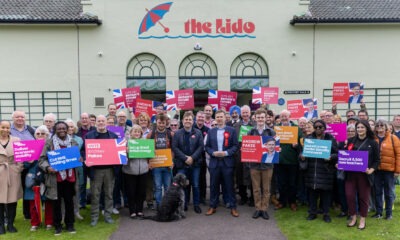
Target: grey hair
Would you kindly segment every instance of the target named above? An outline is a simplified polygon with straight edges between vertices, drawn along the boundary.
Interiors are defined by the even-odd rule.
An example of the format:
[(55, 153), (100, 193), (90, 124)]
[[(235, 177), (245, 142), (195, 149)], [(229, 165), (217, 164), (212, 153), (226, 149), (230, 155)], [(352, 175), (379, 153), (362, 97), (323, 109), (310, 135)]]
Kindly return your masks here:
[(43, 118), (44, 121), (46, 118), (52, 118), (54, 121), (55, 123), (57, 120), (56, 115), (52, 113), (47, 113), (49, 114), (45, 114)]
[(247, 111), (251, 112), (251, 110), (249, 106), (248, 105), (244, 105), (241, 107), (241, 111), (245, 110), (249, 110)]
[(289, 115), (290, 117), (291, 113), (291, 112), (286, 109), (285, 109), (281, 111), (280, 115), (285, 114)]
[(35, 131), (35, 134), (39, 132), (44, 132), (46, 135), (47, 136), (51, 135), (50, 134), (49, 130), (48, 129), (45, 125), (40, 125), (42, 126), (37, 127)]
[(65, 124), (72, 123), (74, 128), (74, 133), (77, 133), (78, 129), (76, 124), (75, 121), (69, 118), (70, 119), (67, 119), (63, 122), (67, 123)]

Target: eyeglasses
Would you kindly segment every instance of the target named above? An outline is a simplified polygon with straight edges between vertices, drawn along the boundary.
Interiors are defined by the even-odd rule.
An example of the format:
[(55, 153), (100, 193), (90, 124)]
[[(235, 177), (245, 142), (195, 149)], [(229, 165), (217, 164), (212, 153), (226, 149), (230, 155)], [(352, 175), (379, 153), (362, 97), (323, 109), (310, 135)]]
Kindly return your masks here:
[(215, 124), (211, 124), (211, 127), (215, 127), (217, 125)]
[(315, 129), (323, 129), (325, 127), (318, 125), (320, 126), (314, 126)]
[(126, 116), (116, 116), (119, 118), (126, 118)]
[(175, 124), (170, 124), (171, 127), (177, 127), (179, 125)]
[(42, 136), (46, 135), (46, 133), (38, 132), (37, 131), (36, 135), (42, 135)]
[(384, 127), (386, 125), (380, 124), (378, 125), (375, 126), (377, 127)]

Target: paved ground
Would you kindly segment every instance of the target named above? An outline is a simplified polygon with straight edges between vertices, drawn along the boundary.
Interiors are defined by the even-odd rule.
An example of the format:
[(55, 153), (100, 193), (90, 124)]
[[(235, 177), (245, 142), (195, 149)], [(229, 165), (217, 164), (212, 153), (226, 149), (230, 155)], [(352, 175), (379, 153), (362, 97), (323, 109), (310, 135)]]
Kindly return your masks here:
[[(243, 206), (239, 206), (238, 209), (240, 216), (237, 218), (232, 217), (229, 210), (224, 207), (219, 207), (216, 214), (209, 216), (204, 216), (208, 206), (202, 205), (203, 214), (195, 214), (191, 205), (185, 219), (176, 222), (166, 223), (160, 223), (149, 220), (133, 220), (128, 217), (128, 211), (125, 207), (121, 212), (120, 227), (110, 238), (111, 240), (138, 239), (165, 240), (195, 240), (199, 239), (204, 240), (219, 240), (226, 239), (233, 240), (238, 239), (265, 240), (269, 239), (274, 240), (286, 240), (286, 238), (279, 230), (273, 217), (274, 211), (271, 207), (269, 210), (270, 220), (265, 220), (261, 218), (255, 220), (251, 217), (254, 211), (254, 207)], [(144, 215), (154, 215), (155, 211), (147, 210)]]

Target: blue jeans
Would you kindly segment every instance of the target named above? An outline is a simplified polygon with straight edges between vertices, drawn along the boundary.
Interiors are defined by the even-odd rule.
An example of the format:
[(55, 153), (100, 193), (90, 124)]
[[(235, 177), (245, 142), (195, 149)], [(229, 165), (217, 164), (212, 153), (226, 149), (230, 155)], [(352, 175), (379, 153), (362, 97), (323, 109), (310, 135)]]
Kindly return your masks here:
[[(188, 180), (189, 180), (193, 190), (193, 204), (194, 206), (198, 206), (200, 202), (200, 190), (199, 186), (200, 172), (200, 167), (188, 167), (186, 168), (178, 169), (177, 173), (180, 173), (185, 174)], [(187, 205), (190, 199), (190, 188), (188, 187), (186, 188), (185, 189), (185, 207), (187, 207)]]
[(155, 193), (155, 198), (157, 206), (159, 206), (161, 202), (163, 187), (164, 189), (164, 193), (169, 187), (171, 182), (172, 176), (171, 169), (167, 167), (161, 167), (159, 168), (155, 168), (152, 170), (153, 174)]
[(395, 181), (394, 172), (382, 171), (376, 171), (375, 173), (375, 177), (374, 181), (376, 205), (376, 212), (380, 214), (382, 214), (383, 210), (383, 197), (385, 200), (385, 206), (386, 214), (387, 216), (392, 215), (392, 207), (395, 199), (395, 195), (393, 191), (393, 187), (395, 183)]

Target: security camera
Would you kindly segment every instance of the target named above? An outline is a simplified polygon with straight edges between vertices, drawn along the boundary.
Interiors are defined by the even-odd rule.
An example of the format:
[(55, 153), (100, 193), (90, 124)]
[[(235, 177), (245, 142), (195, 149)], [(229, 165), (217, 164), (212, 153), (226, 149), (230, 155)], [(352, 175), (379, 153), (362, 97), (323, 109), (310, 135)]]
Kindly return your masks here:
[(202, 50), (202, 47), (200, 43), (196, 43), (194, 47), (194, 50)]
[(100, 51), (97, 53), (99, 57), (102, 57), (103, 56), (103, 52), (101, 51)]

